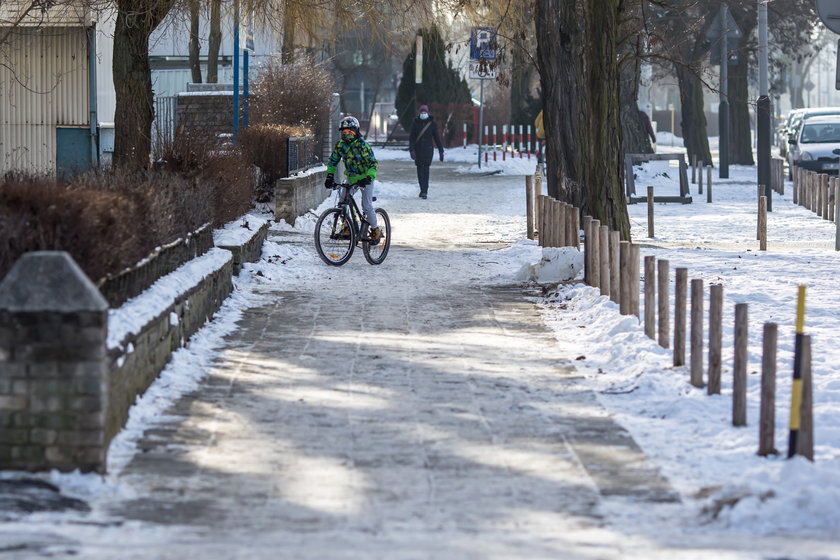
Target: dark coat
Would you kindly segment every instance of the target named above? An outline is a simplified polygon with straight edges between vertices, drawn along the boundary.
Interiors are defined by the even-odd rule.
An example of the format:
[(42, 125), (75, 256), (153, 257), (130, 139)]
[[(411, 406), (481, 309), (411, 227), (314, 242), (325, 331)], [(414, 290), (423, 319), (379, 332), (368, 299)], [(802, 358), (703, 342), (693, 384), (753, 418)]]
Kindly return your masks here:
[[(436, 122), (434, 121), (434, 117), (430, 115), (428, 119), (424, 120), (417, 117), (413, 121), (410, 133), (409, 142), (409, 150), (416, 153), (415, 163), (429, 165), (432, 160), (434, 152), (434, 146), (436, 145), (439, 151), (443, 151), (443, 147)], [(419, 136), (421, 132), (427, 124), (429, 125), (423, 134)]]

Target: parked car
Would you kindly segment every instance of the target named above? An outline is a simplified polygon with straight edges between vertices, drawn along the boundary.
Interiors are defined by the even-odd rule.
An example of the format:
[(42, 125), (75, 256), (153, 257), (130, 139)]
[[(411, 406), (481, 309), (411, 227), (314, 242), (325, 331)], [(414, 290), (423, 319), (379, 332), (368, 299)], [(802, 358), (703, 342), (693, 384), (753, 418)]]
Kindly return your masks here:
[(788, 137), (792, 123), (806, 109), (792, 109), (786, 116), (786, 117), (782, 122), (778, 129), (779, 141), (779, 147), (780, 157), (787, 158)]
[(808, 167), (819, 172), (836, 174), (840, 168), (838, 157), (834, 150), (840, 149), (840, 114), (832, 115), (809, 116), (803, 119), (796, 133), (789, 138), (788, 161), (791, 167), (802, 162), (807, 162)]
[(817, 107), (819, 108), (797, 109), (793, 110), (788, 114), (788, 118), (785, 124), (783, 141), (780, 148), (780, 153), (787, 158), (789, 163), (793, 161), (790, 156), (790, 139), (796, 137), (802, 124), (805, 119), (816, 116), (833, 115), (840, 115), (840, 107)]

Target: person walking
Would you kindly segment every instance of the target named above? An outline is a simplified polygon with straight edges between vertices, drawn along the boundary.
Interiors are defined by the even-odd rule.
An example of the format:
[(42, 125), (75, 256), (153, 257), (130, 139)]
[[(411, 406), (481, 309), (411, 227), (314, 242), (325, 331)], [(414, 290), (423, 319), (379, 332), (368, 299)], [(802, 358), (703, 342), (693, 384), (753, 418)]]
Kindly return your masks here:
[(417, 174), (420, 190), (419, 197), (423, 199), (427, 198), (429, 179), (429, 171), (434, 153), (434, 145), (438, 148), (440, 161), (444, 161), (444, 152), (442, 143), (436, 123), (430, 113), (427, 105), (420, 105), (417, 117), (412, 124), (409, 140), (409, 149), (411, 157), (415, 162), (417, 169)]

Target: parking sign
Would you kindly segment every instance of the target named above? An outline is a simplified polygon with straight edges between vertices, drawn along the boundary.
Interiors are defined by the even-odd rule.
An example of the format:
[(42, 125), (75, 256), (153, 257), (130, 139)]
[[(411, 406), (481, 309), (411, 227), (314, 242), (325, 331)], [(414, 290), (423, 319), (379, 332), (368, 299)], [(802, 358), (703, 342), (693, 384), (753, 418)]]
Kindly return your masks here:
[(496, 28), (488, 27), (473, 27), (471, 31), (470, 48), (470, 60), (496, 60), (496, 55), (497, 44), (496, 35)]

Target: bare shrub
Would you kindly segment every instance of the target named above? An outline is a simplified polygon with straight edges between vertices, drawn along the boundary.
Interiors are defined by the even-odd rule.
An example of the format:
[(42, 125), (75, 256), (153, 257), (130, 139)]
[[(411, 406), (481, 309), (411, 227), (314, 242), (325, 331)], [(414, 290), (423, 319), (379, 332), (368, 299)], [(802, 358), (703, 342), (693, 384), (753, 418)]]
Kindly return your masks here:
[(255, 80), (250, 105), (250, 118), (254, 124), (301, 126), (312, 130), (318, 138), (322, 137), (329, 127), (329, 113), (332, 93), (336, 87), (330, 74), (322, 65), (300, 62), (284, 65), (276, 58), (272, 58)]

